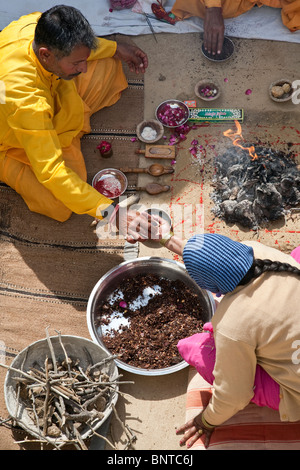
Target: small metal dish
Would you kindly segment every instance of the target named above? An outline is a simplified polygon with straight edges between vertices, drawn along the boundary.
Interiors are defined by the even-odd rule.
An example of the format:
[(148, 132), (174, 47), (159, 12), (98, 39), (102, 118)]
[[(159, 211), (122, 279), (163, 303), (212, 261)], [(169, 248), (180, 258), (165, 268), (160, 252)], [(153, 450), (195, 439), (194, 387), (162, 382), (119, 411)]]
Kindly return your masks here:
[(107, 178), (112, 177), (119, 181), (118, 195), (114, 196), (107, 195), (107, 193), (103, 195), (111, 199), (115, 199), (122, 195), (126, 190), (128, 185), (128, 181), (127, 178), (124, 173), (117, 169), (110, 168), (106, 168), (108, 169), (101, 170), (93, 177), (92, 184), (93, 187), (98, 190), (97, 188), (97, 184), (101, 179), (101, 181), (106, 179)]
[[(284, 102), (289, 101), (292, 97), (294, 91), (292, 82), (289, 80), (285, 79), (281, 79), (276, 81), (272, 83), (271, 84), (269, 88), (269, 95), (272, 100), (276, 102)], [(280, 87), (275, 91), (282, 91), (282, 95), (277, 97), (272, 94), (275, 92), (274, 87)], [(289, 91), (284, 91), (284, 86), (287, 85), (290, 87)]]
[(231, 58), (234, 52), (235, 48), (233, 41), (227, 37), (224, 37), (223, 47), (221, 53), (219, 54), (212, 54), (205, 50), (203, 42), (202, 47), (201, 49), (204, 56), (209, 60), (215, 62), (223, 62)]
[[(220, 98), (219, 97), (221, 93), (219, 85), (215, 82), (212, 81), (208, 79), (205, 79), (201, 80), (195, 85), (195, 89), (194, 89), (196, 96), (205, 101), (212, 101), (218, 98)], [(214, 92), (211, 96), (209, 93), (205, 94), (205, 90), (210, 90)]]
[[(165, 127), (171, 128), (175, 128), (180, 126), (184, 124), (188, 121), (190, 112), (188, 106), (183, 102), (175, 99), (171, 99), (163, 102), (158, 106), (155, 113), (156, 115), (156, 119)], [(178, 109), (180, 115), (178, 118), (174, 115)], [(172, 121), (172, 124), (169, 123)]]
[[(162, 124), (157, 120), (145, 120), (140, 123), (137, 126), (136, 130), (138, 138), (143, 142), (148, 143), (154, 143), (160, 140), (163, 136), (164, 132), (164, 128)], [(156, 136), (152, 139), (147, 139), (143, 136), (143, 132), (146, 128), (150, 128), (154, 131), (156, 132)]]

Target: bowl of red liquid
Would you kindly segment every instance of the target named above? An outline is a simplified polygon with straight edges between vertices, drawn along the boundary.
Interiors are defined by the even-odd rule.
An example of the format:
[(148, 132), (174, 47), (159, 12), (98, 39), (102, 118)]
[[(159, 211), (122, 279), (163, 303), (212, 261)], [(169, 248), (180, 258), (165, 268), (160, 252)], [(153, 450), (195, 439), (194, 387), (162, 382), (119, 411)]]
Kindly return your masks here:
[(94, 177), (92, 181), (92, 186), (100, 193), (106, 197), (110, 199), (114, 199), (119, 197), (125, 192), (127, 188), (128, 182), (127, 178), (124, 173), (117, 169), (108, 168), (98, 172)]

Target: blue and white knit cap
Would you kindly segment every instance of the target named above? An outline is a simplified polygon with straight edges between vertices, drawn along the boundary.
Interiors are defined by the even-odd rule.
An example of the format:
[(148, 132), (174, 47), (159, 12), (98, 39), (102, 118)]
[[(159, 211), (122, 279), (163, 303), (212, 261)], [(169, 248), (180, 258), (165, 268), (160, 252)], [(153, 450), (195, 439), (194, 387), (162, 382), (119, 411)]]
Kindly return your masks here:
[(189, 239), (184, 248), (183, 255), (183, 260), (186, 268), (189, 274), (196, 282), (200, 287), (216, 294), (225, 294), (234, 290), (251, 267), (254, 258), (253, 249), (239, 242), (234, 241), (225, 236), (217, 234), (198, 234)]

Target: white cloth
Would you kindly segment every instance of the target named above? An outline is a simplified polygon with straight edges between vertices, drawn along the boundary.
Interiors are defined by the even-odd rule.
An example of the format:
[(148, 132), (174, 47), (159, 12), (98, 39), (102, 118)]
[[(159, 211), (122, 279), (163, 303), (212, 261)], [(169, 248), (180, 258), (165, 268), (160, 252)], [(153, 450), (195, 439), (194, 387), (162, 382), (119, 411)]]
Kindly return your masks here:
[[(98, 36), (104, 36), (116, 33), (132, 36), (152, 34), (144, 16), (136, 11), (139, 6), (147, 13), (151, 13), (151, 0), (140, 0), (132, 9), (117, 10), (110, 12), (110, 5), (109, 0), (88, 0), (84, 2), (80, 0), (65, 0), (64, 4), (76, 7), (85, 15)], [(260, 8), (253, 8), (248, 12), (236, 18), (225, 20), (225, 34), (231, 37), (253, 39), (261, 39), (279, 41), (300, 43), (300, 31), (292, 33), (282, 24), (280, 10), (264, 6)], [(0, 29), (2, 29), (10, 23), (21, 16), (36, 11), (44, 11), (59, 3), (52, 0), (11, 0), (1, 6)], [(149, 19), (156, 33), (184, 33), (203, 32), (203, 20), (195, 17), (177, 23), (173, 26), (155, 19)], [(164, 6), (169, 12), (176, 0), (164, 0)]]

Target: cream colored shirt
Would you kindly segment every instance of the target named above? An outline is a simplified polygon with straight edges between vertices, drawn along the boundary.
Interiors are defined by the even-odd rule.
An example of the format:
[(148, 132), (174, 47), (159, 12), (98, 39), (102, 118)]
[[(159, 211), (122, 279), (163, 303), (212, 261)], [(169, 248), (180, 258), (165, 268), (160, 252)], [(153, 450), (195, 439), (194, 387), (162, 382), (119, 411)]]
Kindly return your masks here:
[[(295, 421), (300, 420), (300, 276), (285, 273), (266, 273), (244, 286), (239, 286), (232, 292), (225, 295), (219, 305), (212, 320), (216, 349), (216, 360), (214, 372), (215, 377), (213, 395), (204, 413), (205, 420), (214, 425), (220, 425), (246, 406), (253, 397), (253, 387), (256, 367), (258, 363), (280, 386), (280, 400), (279, 413), (282, 421)], [(257, 259), (267, 259), (285, 262), (300, 268), (300, 266), (291, 256), (257, 242), (244, 242), (254, 248), (254, 254)]]

